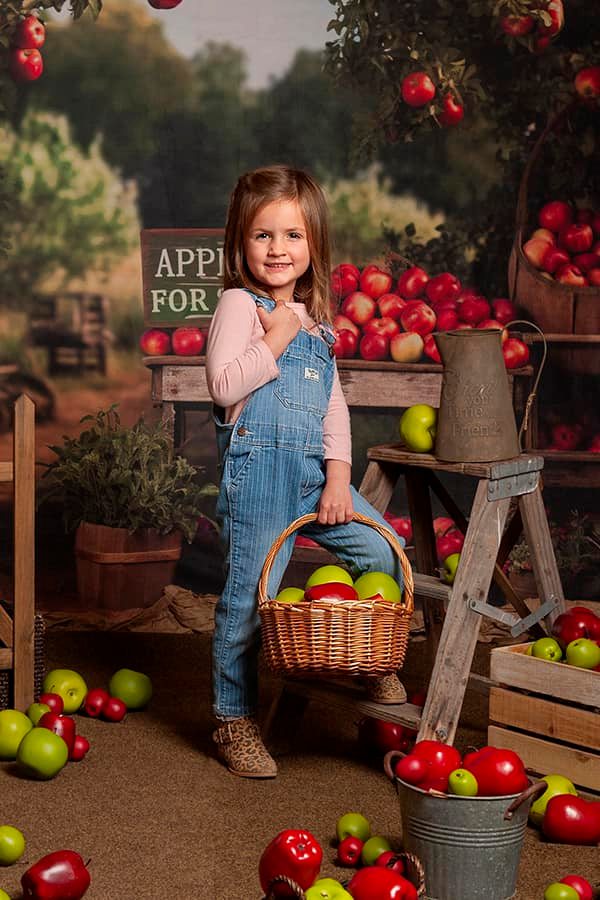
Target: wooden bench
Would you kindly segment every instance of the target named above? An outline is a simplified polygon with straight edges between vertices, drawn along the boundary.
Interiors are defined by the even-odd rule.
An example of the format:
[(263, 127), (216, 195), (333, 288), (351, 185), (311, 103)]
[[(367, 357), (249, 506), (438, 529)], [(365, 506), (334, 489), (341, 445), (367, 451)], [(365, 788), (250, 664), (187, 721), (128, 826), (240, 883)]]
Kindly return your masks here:
[(30, 316), (29, 339), (32, 345), (46, 348), (48, 352), (48, 373), (52, 375), (68, 372), (82, 373), (87, 370), (96, 371), (106, 375), (107, 343), (109, 335), (107, 329), (108, 299), (102, 295), (90, 292), (72, 292), (34, 297)]
[(0, 482), (13, 483), (13, 600), (11, 613), (0, 604), (0, 677), (9, 675), (12, 685), (12, 703), (15, 708), (25, 711), (34, 698), (34, 683), (36, 652), (36, 625), (34, 591), (35, 542), (35, 421), (34, 404), (28, 396), (22, 395), (16, 401), (14, 411), (13, 460), (0, 462)]

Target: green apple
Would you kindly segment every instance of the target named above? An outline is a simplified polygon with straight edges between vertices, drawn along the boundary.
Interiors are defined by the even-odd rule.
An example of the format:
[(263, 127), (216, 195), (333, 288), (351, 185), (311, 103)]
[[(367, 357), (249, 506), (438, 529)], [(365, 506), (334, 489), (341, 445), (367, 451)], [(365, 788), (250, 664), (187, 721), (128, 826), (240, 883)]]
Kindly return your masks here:
[(371, 835), (371, 828), (368, 819), (360, 813), (354, 812), (350, 812), (341, 816), (336, 823), (336, 831), (338, 840), (340, 841), (349, 836), (356, 837), (364, 843)]
[(476, 779), (470, 771), (462, 768), (458, 768), (450, 772), (448, 779), (448, 789), (449, 793), (460, 796), (476, 796), (478, 792), (478, 784)]
[(533, 643), (530, 643), (527, 648), (526, 655), (528, 655), (532, 656)]
[(383, 853), (392, 849), (391, 845), (385, 837), (378, 835), (374, 835), (367, 840), (363, 845), (361, 853), (361, 861), (364, 866), (368, 866), (375, 865), (377, 858)]
[(569, 885), (560, 882), (556, 882), (549, 885), (546, 889), (543, 896), (543, 900), (580, 900), (580, 896), (579, 892)]
[(81, 675), (74, 671), (69, 669), (55, 669), (48, 673), (45, 678), (43, 684), (43, 693), (55, 693), (62, 697), (64, 704), (64, 714), (70, 714), (76, 712), (80, 708), (84, 701), (87, 693), (87, 685)]
[(594, 640), (586, 638), (579, 638), (570, 642), (566, 648), (566, 662), (570, 665), (586, 669), (595, 669), (600, 663), (600, 647)]
[(19, 746), (17, 754), (17, 763), (20, 769), (28, 776), (42, 780), (48, 780), (58, 774), (68, 761), (68, 748), (64, 739), (47, 728), (36, 726), (26, 734)]
[(303, 601), (305, 593), (303, 589), (295, 587), (285, 587), (276, 595), (275, 600), (280, 602), (294, 604)]
[(406, 409), (400, 419), (399, 426), (400, 435), (405, 445), (414, 452), (431, 452), (434, 446), (437, 420), (437, 411), (431, 406), (424, 404), (417, 404)]
[(544, 637), (535, 641), (532, 646), (532, 656), (536, 658), (544, 659), (557, 662), (561, 660), (562, 656), (562, 649), (556, 640), (551, 637)]
[(0, 711), (0, 759), (7, 760), (15, 760), (19, 745), (26, 734), (33, 728), (33, 724), (30, 718), (23, 713), (15, 709), (6, 709)]
[(305, 891), (305, 896), (306, 900), (352, 900), (352, 896), (348, 893), (340, 882), (332, 878), (321, 878), (314, 882), (312, 886)]
[(550, 774), (543, 777), (541, 780), (546, 782), (548, 786), (545, 792), (532, 803), (529, 813), (529, 820), (537, 827), (541, 827), (547, 804), (551, 798), (558, 795), (569, 794), (577, 797), (578, 793), (572, 782), (567, 778), (559, 774)]
[(122, 668), (113, 674), (110, 679), (108, 688), (111, 697), (116, 697), (124, 702), (128, 711), (143, 709), (151, 699), (153, 691), (151, 679), (145, 674), (126, 668)]
[(26, 715), (31, 719), (34, 726), (38, 724), (39, 720), (44, 713), (50, 711), (50, 707), (44, 703), (33, 703), (28, 707)]
[(0, 866), (6, 866), (11, 865), (18, 861), (23, 855), (25, 851), (25, 838), (21, 831), (10, 825), (2, 825), (0, 828)]
[(339, 566), (330, 564), (319, 567), (310, 575), (306, 582), (305, 589), (315, 585), (325, 584), (331, 582), (337, 582), (344, 583), (349, 585), (353, 585), (353, 580), (348, 571)]
[(370, 598), (380, 594), (382, 598), (391, 602), (400, 602), (402, 595), (402, 591), (397, 581), (391, 576), (383, 572), (375, 571), (363, 573), (354, 583), (354, 586), (358, 594), (359, 599), (362, 600)]
[(443, 581), (448, 584), (453, 584), (461, 555), (460, 553), (453, 553), (444, 559), (443, 564), (443, 568), (441, 572), (441, 576)]
[(11, 900), (11, 899), (8, 894), (4, 891), (0, 889), (0, 900)]

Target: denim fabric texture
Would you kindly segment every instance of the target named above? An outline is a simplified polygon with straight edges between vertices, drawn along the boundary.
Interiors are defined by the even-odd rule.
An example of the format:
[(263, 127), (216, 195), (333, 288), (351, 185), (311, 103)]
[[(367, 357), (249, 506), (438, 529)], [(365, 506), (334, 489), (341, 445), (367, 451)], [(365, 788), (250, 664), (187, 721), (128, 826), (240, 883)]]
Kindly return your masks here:
[[(301, 329), (278, 360), (280, 375), (253, 392), (233, 426), (215, 419), (219, 455), (221, 462), (221, 481), (216, 513), (224, 552), (226, 583), (216, 606), (213, 645), (213, 710), (220, 719), (255, 714), (258, 697), (258, 656), (260, 641), (257, 588), (268, 550), (284, 529), (296, 518), (316, 511), (326, 478), (323, 454), (323, 422), (329, 403), (334, 374), (335, 359), (330, 350), (334, 337), (330, 329), (322, 327), (317, 335)], [(355, 522), (331, 526), (307, 525), (300, 533), (313, 538), (348, 564), (355, 575), (371, 569), (387, 572), (403, 583), (399, 560), (387, 541), (371, 527)], [(269, 576), (269, 597), (276, 595), (294, 546), (293, 534), (278, 551)], [(352, 487), (353, 509), (389, 527), (384, 518)], [(274, 301), (251, 294), (257, 304), (272, 312)]]

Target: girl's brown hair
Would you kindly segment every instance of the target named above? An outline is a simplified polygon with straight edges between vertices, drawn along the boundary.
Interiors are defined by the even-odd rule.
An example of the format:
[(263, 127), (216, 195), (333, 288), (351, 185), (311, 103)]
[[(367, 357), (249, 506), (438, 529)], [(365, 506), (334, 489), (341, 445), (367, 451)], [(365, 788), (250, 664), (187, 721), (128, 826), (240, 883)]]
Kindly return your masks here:
[(311, 262), (307, 270), (295, 284), (294, 298), (305, 303), (307, 311), (316, 322), (330, 322), (332, 314), (330, 291), (330, 249), (327, 205), (322, 189), (307, 172), (282, 165), (275, 165), (254, 170), (240, 176), (230, 198), (224, 241), (224, 288), (247, 288), (258, 294), (269, 295), (264, 286), (255, 280), (246, 263), (244, 251), (244, 240), (252, 222), (260, 209), (270, 202), (284, 200), (298, 201), (307, 229), (307, 239)]

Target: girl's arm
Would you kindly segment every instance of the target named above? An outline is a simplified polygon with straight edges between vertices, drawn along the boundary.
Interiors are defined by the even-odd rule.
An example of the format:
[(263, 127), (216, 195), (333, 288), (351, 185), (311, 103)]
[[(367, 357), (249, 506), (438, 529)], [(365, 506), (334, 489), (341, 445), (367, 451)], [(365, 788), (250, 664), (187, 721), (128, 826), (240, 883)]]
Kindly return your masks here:
[(347, 405), (336, 369), (329, 407), (324, 422), (324, 450), (326, 473), (326, 482), (319, 501), (318, 520), (319, 524), (336, 524), (350, 521), (353, 513), (352, 497), (350, 492), (351, 474), (351, 443), (350, 418)]
[(206, 355), (206, 373), (208, 390), (216, 404), (223, 407), (231, 407), (245, 398), (259, 387), (278, 376), (279, 370), (272, 351), (266, 342), (262, 340), (263, 334), (257, 316), (255, 303), (246, 291), (231, 289), (224, 292), (220, 299), (209, 330)]

